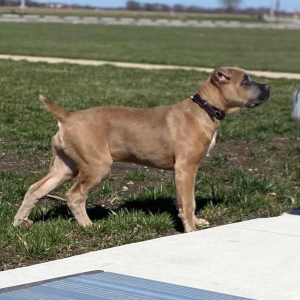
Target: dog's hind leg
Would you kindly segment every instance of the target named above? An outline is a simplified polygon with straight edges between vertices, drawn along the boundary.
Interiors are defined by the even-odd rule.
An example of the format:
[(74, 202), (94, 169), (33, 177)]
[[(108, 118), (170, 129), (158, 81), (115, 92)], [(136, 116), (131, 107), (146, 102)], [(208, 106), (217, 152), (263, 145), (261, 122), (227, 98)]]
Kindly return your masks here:
[(14, 218), (13, 226), (17, 226), (22, 224), (29, 225), (33, 222), (27, 219), (31, 211), (39, 200), (60, 185), (77, 175), (77, 170), (74, 163), (62, 150), (58, 150), (54, 149), (53, 152), (54, 155), (51, 168), (48, 174), (42, 179), (31, 186), (27, 192), (25, 196), (22, 204)]
[(107, 155), (107, 159), (103, 159), (103, 157), (99, 159), (90, 160), (79, 166), (79, 171), (78, 180), (72, 188), (66, 193), (66, 197), (68, 205), (78, 223), (83, 226), (88, 226), (92, 224), (92, 223), (87, 214), (85, 205), (89, 193), (97, 187), (101, 182), (110, 172), (113, 161), (111, 157)]

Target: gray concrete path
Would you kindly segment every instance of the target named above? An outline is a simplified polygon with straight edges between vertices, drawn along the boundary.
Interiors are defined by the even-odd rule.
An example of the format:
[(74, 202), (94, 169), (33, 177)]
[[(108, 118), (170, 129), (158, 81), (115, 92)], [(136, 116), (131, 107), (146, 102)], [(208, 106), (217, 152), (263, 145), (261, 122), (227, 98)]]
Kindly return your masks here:
[[(32, 56), (12, 55), (0, 54), (0, 59), (5, 60), (9, 60), (20, 61), (24, 60), (30, 62), (42, 62), (54, 64), (61, 63), (73, 64), (91, 66), (95, 66), (112, 65), (117, 67), (128, 68), (135, 68), (153, 70), (191, 70), (210, 73), (214, 70), (211, 68), (207, 68), (187, 66), (169, 65), (150, 64), (138, 63), (123, 62), (111, 61), (91, 60), (81, 59), (73, 59), (50, 57), (38, 57)], [(278, 78), (295, 79), (300, 80), (300, 74), (298, 73), (272, 72), (264, 71), (247, 70), (248, 73), (256, 76), (272, 78)]]
[(102, 270), (187, 286), (260, 300), (300, 300), (300, 210), (296, 213), (268, 219), (258, 219), (209, 229), (187, 234), (182, 234), (89, 253), (64, 259), (17, 269), (0, 272), (0, 288), (23, 284), (83, 272), (95, 270)]

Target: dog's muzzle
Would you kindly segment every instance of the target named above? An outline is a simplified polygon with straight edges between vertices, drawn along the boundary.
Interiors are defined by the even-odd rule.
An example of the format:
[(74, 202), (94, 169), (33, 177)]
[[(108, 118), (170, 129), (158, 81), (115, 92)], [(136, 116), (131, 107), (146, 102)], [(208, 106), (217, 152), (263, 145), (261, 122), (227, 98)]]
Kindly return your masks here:
[(261, 91), (258, 97), (259, 98), (254, 99), (250, 99), (245, 105), (245, 107), (249, 108), (253, 108), (260, 105), (264, 103), (269, 100), (270, 94), (270, 89), (271, 89), (269, 84), (261, 84), (255, 83), (259, 86), (259, 90)]

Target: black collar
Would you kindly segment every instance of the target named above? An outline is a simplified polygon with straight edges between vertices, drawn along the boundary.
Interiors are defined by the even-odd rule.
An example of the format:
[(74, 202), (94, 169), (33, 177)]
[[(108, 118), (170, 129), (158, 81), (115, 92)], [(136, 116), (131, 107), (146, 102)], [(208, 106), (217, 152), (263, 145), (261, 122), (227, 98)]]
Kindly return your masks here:
[(225, 117), (225, 113), (222, 111), (213, 106), (210, 105), (205, 101), (201, 98), (199, 94), (194, 94), (196, 95), (191, 96), (191, 99), (207, 112), (209, 114), (219, 120), (221, 120)]

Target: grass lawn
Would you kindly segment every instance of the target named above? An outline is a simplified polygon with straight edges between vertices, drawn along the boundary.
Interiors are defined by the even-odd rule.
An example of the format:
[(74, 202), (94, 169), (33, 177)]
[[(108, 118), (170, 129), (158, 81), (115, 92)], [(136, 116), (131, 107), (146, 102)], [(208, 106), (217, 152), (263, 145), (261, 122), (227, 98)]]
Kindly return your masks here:
[[(3, 270), (124, 244), (182, 232), (182, 226), (176, 211), (174, 186), (171, 172), (150, 169), (133, 165), (117, 164), (111, 174), (89, 198), (88, 212), (94, 222), (92, 227), (85, 229), (78, 226), (63, 201), (44, 198), (31, 215), (34, 225), (30, 230), (25, 228), (13, 228), (12, 220), (28, 187), (45, 173), (51, 157), (50, 140), (57, 128), (56, 122), (37, 99), (40, 93), (50, 96), (63, 106), (71, 110), (87, 108), (91, 106), (112, 104), (145, 107), (174, 103), (188, 97), (196, 91), (200, 82), (207, 78), (206, 74), (190, 71), (151, 71), (110, 67), (86, 67), (71, 65), (52, 65), (21, 62), (0, 61), (1, 83), (0, 120), (0, 221), (0, 269)], [(298, 81), (280, 79), (264, 80), (272, 85), (272, 97), (267, 103), (256, 109), (243, 111), (227, 117), (223, 122), (219, 137), (219, 142), (211, 157), (205, 159), (197, 175), (196, 190), (197, 215), (208, 219), (213, 226), (260, 217), (276, 216), (285, 211), (300, 207), (300, 164), (300, 137), (299, 126), (290, 119), (292, 92), (300, 86)], [(62, 197), (72, 183), (68, 183), (51, 194)]]
[(111, 26), (52, 24), (13, 24), (0, 23), (0, 54), (14, 54), (76, 58), (137, 62), (142, 63), (165, 64), (186, 65), (208, 67), (217, 67), (223, 65), (230, 65), (247, 69), (252, 69), (291, 72), (300, 72), (300, 44), (295, 42), (299, 36), (299, 30), (262, 30), (242, 29), (183, 28)]

